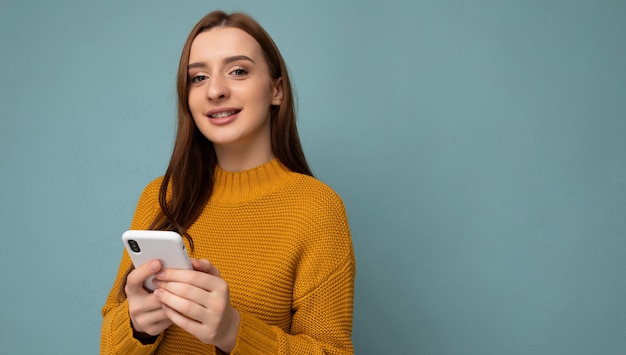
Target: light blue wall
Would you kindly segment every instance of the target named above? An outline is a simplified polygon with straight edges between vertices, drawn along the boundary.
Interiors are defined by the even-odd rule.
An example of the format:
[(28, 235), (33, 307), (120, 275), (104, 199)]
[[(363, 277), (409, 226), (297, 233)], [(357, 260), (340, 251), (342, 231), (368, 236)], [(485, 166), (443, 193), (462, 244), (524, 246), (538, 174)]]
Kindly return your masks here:
[(191, 26), (210, 9), (244, 10), (256, 17), (276, 39), (290, 67), (299, 98), (301, 136), (315, 172), (344, 198), (350, 219), (358, 265), (354, 334), (357, 354), (624, 354), (626, 347), (626, 27), (626, 1), (536, 0), (494, 1), (431, 0), (397, 1), (86, 1), (2, 0), (0, 9), (0, 220), (3, 232), (0, 242), (0, 354), (97, 354), (102, 305), (114, 277), (121, 250), (120, 234), (128, 227), (139, 192), (149, 180), (163, 173), (172, 145), (174, 122), (174, 78), (180, 48)]

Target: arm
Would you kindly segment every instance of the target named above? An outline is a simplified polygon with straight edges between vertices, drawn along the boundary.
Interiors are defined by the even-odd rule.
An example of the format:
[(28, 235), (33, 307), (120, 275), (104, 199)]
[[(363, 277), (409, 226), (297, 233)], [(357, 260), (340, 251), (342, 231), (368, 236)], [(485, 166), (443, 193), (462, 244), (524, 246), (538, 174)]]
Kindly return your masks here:
[(280, 328), (268, 325), (251, 314), (241, 311), (241, 322), (236, 346), (232, 354), (290, 353), (305, 354), (353, 354), (353, 349), (351, 341), (353, 301), (353, 284), (355, 268), (354, 259), (348, 258), (329, 278), (305, 296), (294, 301), (294, 313), (290, 333), (283, 332)]
[[(124, 250), (116, 278), (102, 311), (103, 319), (101, 331), (101, 354), (153, 354), (162, 338), (161, 336), (155, 338), (146, 333), (151, 331), (154, 335), (159, 333), (157, 327), (139, 332), (133, 329), (130, 312), (137, 314), (138, 309), (134, 305), (155, 309), (157, 304), (156, 297), (144, 291), (142, 285), (146, 275), (157, 272), (153, 270), (148, 270), (149, 266), (142, 270), (136, 269), (129, 276), (129, 285), (132, 289), (126, 288), (126, 292), (129, 296), (134, 293), (147, 298), (142, 301), (130, 303), (134, 306), (129, 307), (128, 297), (119, 297), (118, 294), (126, 277), (127, 272), (133, 264)], [(158, 179), (147, 186), (141, 196), (130, 229), (147, 229), (158, 208), (157, 196), (160, 183)], [(140, 320), (138, 324), (147, 324), (146, 319)], [(160, 327), (167, 326), (163, 322)]]
[[(131, 263), (125, 251), (124, 253), (117, 278), (102, 310), (103, 319), (101, 331), (101, 354), (153, 354), (162, 337), (153, 338), (147, 333), (158, 334), (169, 325), (163, 314), (156, 322), (149, 319), (150, 310), (158, 311), (161, 307), (155, 296), (143, 290), (143, 273), (150, 274), (149, 265), (143, 265), (147, 268), (134, 270), (137, 280), (133, 281), (129, 274), (129, 284), (126, 289), (129, 294), (138, 292), (142, 293), (138, 302), (133, 302), (131, 307), (127, 298), (119, 300), (118, 293), (127, 270)], [(137, 324), (143, 325), (149, 323), (156, 323), (156, 325), (146, 329), (142, 332), (136, 330)], [(138, 323), (131, 321), (130, 313), (138, 314), (140, 319)], [(141, 287), (141, 291), (132, 291), (131, 288), (137, 290)], [(160, 264), (156, 270), (160, 269)], [(136, 307), (144, 307), (139, 309)]]
[(241, 320), (236, 346), (232, 354), (288, 353), (307, 354), (353, 354), (353, 347), (351, 341), (355, 269), (355, 260), (347, 218), (342, 201), (333, 193), (325, 195), (318, 201), (311, 204), (311, 218), (305, 227), (298, 258), (298, 264), (294, 272), (294, 280), (291, 327), (287, 333), (278, 327), (268, 325), (251, 313), (240, 310)]

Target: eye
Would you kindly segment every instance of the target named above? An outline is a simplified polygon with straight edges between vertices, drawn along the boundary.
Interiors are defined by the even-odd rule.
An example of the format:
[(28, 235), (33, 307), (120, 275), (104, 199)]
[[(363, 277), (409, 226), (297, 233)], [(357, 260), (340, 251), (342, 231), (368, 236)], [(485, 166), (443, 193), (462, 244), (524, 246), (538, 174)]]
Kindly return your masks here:
[(244, 76), (249, 73), (248, 72), (246, 69), (242, 68), (237, 68), (233, 70), (229, 73), (237, 77), (241, 77)]
[(190, 83), (194, 84), (199, 83), (207, 79), (208, 77), (205, 75), (203, 75), (199, 74), (201, 75), (196, 75), (192, 77), (191, 76)]

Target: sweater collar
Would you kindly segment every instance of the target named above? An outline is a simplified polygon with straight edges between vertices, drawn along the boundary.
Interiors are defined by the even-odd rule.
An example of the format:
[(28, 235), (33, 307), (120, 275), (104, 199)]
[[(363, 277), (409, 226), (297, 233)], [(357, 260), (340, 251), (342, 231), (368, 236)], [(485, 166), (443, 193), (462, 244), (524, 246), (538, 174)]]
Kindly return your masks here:
[(229, 172), (217, 166), (215, 171), (213, 192), (211, 198), (211, 202), (218, 203), (239, 203), (254, 200), (276, 189), (289, 181), (290, 176), (293, 176), (291, 171), (276, 158), (266, 163), (253, 169), (236, 172)]

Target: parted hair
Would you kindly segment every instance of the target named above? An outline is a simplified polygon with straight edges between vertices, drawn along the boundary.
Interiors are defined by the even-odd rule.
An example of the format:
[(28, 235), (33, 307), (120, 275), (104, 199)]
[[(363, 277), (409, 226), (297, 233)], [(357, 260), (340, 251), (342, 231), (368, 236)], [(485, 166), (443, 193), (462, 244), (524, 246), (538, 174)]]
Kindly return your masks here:
[[(247, 33), (257, 41), (261, 48), (269, 70), (269, 75), (274, 80), (280, 78), (283, 92), (281, 105), (269, 107), (271, 144), (273, 154), (284, 165), (292, 171), (313, 176), (302, 149), (296, 125), (295, 99), (285, 62), (276, 44), (260, 24), (251, 17), (242, 13), (228, 14), (222, 11), (214, 11), (202, 18), (191, 30), (183, 46), (177, 74), (177, 131), (173, 151), (160, 187), (159, 197), (160, 211), (151, 224), (150, 229), (176, 231), (187, 239), (193, 251), (193, 237), (186, 231), (199, 216), (210, 198), (214, 183), (214, 172), (217, 164), (217, 160), (213, 144), (198, 129), (191, 114), (188, 104), (190, 82), (188, 75), (188, 68), (191, 46), (197, 35), (216, 27), (230, 27), (239, 29)], [(119, 296), (124, 297), (125, 278)], [(133, 270), (131, 266), (126, 275)]]
[(151, 229), (175, 230), (185, 236), (193, 247), (192, 238), (185, 232), (197, 218), (208, 201), (213, 187), (214, 172), (217, 162), (213, 145), (198, 129), (191, 115), (188, 104), (189, 86), (188, 68), (191, 45), (198, 34), (216, 27), (233, 27), (244, 31), (259, 43), (268, 66), (270, 77), (274, 79), (281, 78), (283, 95), (281, 105), (270, 107), (270, 123), (271, 145), (273, 153), (286, 167), (295, 172), (313, 176), (304, 155), (297, 130), (294, 97), (285, 62), (278, 48), (270, 36), (261, 25), (248, 15), (241, 13), (226, 14), (222, 11), (214, 11), (202, 18), (193, 28), (187, 38), (182, 50), (177, 77), (178, 109), (178, 127), (173, 152), (161, 186), (159, 197), (161, 212), (152, 224)]

